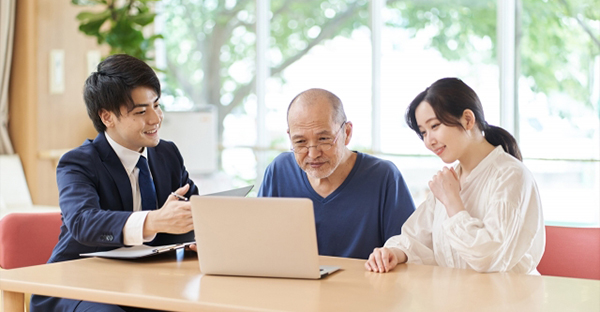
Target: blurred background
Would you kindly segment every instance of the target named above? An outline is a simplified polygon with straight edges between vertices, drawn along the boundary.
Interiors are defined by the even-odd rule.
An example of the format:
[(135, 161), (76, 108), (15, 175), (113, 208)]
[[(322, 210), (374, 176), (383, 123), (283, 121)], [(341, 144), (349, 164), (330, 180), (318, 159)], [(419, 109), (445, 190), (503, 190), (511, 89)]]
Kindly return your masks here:
[[(109, 54), (124, 51), (145, 59), (157, 70), (162, 82), (165, 117), (161, 137), (176, 142), (202, 194), (255, 183), (254, 197), (266, 167), (278, 153), (289, 151), (290, 143), (286, 131), (286, 112), (289, 102), (299, 92), (315, 87), (330, 90), (342, 99), (348, 119), (354, 123), (354, 134), (349, 148), (394, 161), (402, 173), (418, 206), (428, 193), (427, 181), (445, 164), (425, 148), (422, 141), (405, 125), (404, 112), (411, 100), (433, 82), (444, 77), (459, 77), (475, 90), (482, 101), (488, 123), (504, 127), (518, 139), (527, 166), (534, 174), (540, 191), (547, 225), (600, 226), (600, 0), (463, 0), (457, 1), (423, 0), (406, 1), (362, 0), (227, 0), (223, 1), (175, 0), (147, 1), (74, 0), (62, 3), (46, 0), (21, 0), (16, 5), (15, 33), (9, 97), (8, 126), (12, 145), (21, 158), (34, 203), (56, 206), (58, 198), (53, 170), (62, 152), (96, 136), (80, 96), (83, 82), (98, 61)], [(132, 45), (134, 50), (118, 50), (118, 31), (129, 35), (120, 46)], [(110, 6), (131, 21), (111, 20)], [(63, 79), (63, 93), (51, 88)], [(54, 63), (63, 51), (62, 65)]]

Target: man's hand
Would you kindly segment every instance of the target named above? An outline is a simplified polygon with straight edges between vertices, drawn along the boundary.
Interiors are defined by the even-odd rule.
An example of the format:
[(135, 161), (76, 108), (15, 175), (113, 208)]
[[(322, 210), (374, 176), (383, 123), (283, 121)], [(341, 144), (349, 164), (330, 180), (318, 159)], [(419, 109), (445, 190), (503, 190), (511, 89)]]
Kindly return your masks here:
[(197, 252), (197, 244), (195, 243), (193, 244), (192, 244), (186, 247), (186, 249), (191, 250)]
[[(144, 238), (158, 233), (182, 234), (193, 230), (193, 223), (191, 209), (191, 203), (188, 201), (180, 201), (176, 196), (170, 195), (167, 199), (164, 205), (160, 209), (149, 212), (144, 223)], [(176, 190), (175, 193), (183, 196), (189, 191), (189, 185), (187, 184)]]

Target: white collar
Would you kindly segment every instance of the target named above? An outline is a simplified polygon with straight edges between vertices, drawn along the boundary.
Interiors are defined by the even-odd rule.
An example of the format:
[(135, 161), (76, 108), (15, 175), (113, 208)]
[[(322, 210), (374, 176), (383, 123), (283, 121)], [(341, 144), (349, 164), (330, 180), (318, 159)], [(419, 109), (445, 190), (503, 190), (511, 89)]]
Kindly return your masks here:
[[(503, 149), (502, 145), (498, 145), (483, 159), (479, 163), (476, 167), (472, 169), (470, 175), (466, 178), (465, 182), (469, 182), (473, 179), (479, 175), (479, 173), (485, 170), (490, 166), (495, 163), (496, 159), (501, 155), (505, 153), (504, 149)], [(458, 162), (454, 169), (462, 175), (462, 166)]]
[(142, 152), (133, 151), (119, 144), (115, 141), (105, 132), (105, 136), (109, 144), (115, 152), (128, 173), (134, 172), (133, 171), (136, 166), (140, 156), (144, 156), (148, 160), (147, 149), (148, 148), (144, 148)]

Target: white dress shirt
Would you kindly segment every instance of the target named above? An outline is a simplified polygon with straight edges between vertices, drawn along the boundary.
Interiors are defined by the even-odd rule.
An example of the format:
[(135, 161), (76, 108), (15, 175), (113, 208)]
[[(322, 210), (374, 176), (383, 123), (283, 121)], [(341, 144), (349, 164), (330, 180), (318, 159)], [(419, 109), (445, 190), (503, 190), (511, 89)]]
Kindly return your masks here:
[[(461, 185), (460, 196), (466, 209), (449, 218), (445, 206), (430, 193), (428, 197), (403, 225), (401, 235), (393, 236), (385, 243), (385, 247), (398, 248), (406, 253), (409, 263), (414, 263), (459, 268), (470, 268), (480, 272), (509, 272), (538, 274), (536, 268), (543, 254), (545, 246), (545, 231), (541, 203), (537, 187), (532, 174), (521, 162), (505, 152), (501, 146), (497, 146), (487, 157), (482, 160)], [(460, 175), (460, 163), (455, 170)]]
[(149, 237), (143, 237), (143, 228), (145, 220), (149, 211), (142, 211), (141, 195), (138, 182), (139, 170), (136, 166), (140, 156), (144, 156), (149, 161), (146, 148), (140, 153), (124, 147), (116, 142), (106, 133), (105, 134), (108, 142), (117, 155), (124, 167), (129, 177), (132, 191), (133, 207), (134, 213), (131, 214), (126, 223), (123, 229), (124, 245), (131, 246), (141, 245), (145, 242), (151, 241), (155, 238), (156, 234)]

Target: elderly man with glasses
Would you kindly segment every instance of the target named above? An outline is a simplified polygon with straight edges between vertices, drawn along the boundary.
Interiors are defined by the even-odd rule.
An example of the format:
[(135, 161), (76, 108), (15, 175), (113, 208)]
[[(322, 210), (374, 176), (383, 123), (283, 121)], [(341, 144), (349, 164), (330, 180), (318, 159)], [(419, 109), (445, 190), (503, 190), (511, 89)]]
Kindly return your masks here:
[(296, 96), (291, 102), (288, 108), (288, 132), (291, 142), (291, 152), (280, 154), (267, 168), (258, 196), (269, 197), (293, 197), (310, 198), (313, 202), (319, 251), (320, 255), (336, 256), (367, 259), (374, 248), (382, 246), (389, 237), (400, 234), (402, 225), (415, 209), (413, 201), (401, 174), (395, 165), (389, 161), (351, 150), (346, 147), (352, 136), (353, 124), (346, 119), (341, 100), (331, 92), (321, 89), (309, 89)]

